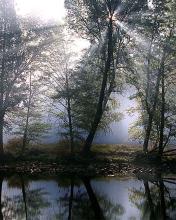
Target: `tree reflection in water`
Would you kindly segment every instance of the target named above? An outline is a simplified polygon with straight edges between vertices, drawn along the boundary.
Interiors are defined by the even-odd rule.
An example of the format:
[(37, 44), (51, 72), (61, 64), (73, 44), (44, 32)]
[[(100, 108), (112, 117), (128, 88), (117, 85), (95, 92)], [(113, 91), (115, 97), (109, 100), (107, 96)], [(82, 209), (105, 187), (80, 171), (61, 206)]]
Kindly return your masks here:
[[(59, 202), (62, 202), (63, 210), (63, 212), (57, 215), (55, 219), (66, 219), (67, 213), (68, 211), (68, 220), (81, 220), (83, 219), (88, 220), (92, 220), (97, 219), (95, 220), (107, 219), (109, 220), (114, 219), (118, 219), (118, 216), (122, 215), (124, 213), (124, 209), (121, 204), (115, 204), (112, 202), (104, 195), (94, 191), (92, 187), (90, 179), (86, 177), (80, 179), (80, 182), (76, 181), (72, 178), (70, 182), (70, 194), (68, 191), (60, 198)], [(74, 191), (74, 187), (76, 188)], [(58, 186), (61, 187), (61, 185)]]
[[(130, 179), (121, 180), (117, 178), (112, 179), (113, 186), (110, 178), (107, 182), (101, 179), (101, 180), (92, 182), (88, 177), (78, 178), (80, 179), (72, 177), (68, 178), (59, 177), (53, 181), (47, 180), (40, 180), (31, 181), (30, 179), (23, 176), (15, 176), (8, 178), (1, 176), (0, 179), (0, 220), (20, 220), (24, 219), (31, 220), (83, 220), (101, 220), (105, 219), (109, 220), (128, 219), (155, 220), (176, 219), (176, 188), (175, 190), (176, 181), (172, 178), (162, 179), (161, 177), (156, 180), (143, 178), (141, 181), (133, 181)], [(109, 190), (111, 186), (115, 187), (114, 191)], [(133, 210), (129, 207), (133, 205)], [(118, 194), (120, 191), (123, 193)]]
[(174, 188), (173, 188), (171, 184), (167, 184), (167, 180), (163, 179), (160, 177), (159, 179), (155, 181), (151, 181), (144, 179), (143, 182), (144, 188), (140, 188), (140, 189), (134, 187), (130, 189), (129, 188), (130, 193), (129, 200), (140, 210), (142, 218), (140, 219), (147, 220), (167, 220), (165, 219), (175, 220), (176, 218), (176, 190), (175, 185), (176, 187), (176, 182), (173, 182)]
[[(21, 176), (14, 176), (11, 178), (7, 178), (8, 189), (13, 188), (11, 189), (15, 188), (21, 190), (21, 193), (14, 194), (13, 196), (11, 195), (4, 195), (1, 202), (2, 202), (2, 208), (3, 206), (2, 212), (3, 216), (0, 218), (5, 220), (8, 219), (18, 219), (18, 220), (22, 219), (31, 220), (36, 219), (34, 220), (40, 219), (39, 217), (42, 212), (42, 208), (43, 209), (49, 206), (49, 202), (44, 199), (44, 197), (46, 193), (43, 188), (31, 189), (28, 180), (25, 179)], [(1, 190), (2, 192), (2, 188), (1, 186)]]

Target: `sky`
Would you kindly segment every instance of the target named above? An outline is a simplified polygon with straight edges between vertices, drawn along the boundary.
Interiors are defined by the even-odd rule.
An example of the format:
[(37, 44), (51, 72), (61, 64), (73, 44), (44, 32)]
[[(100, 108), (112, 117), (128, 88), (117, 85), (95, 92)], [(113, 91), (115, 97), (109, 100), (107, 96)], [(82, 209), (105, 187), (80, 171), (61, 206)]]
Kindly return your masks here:
[(64, 7), (64, 0), (15, 0), (15, 6), (17, 14), (23, 16), (34, 16), (39, 17), (44, 20), (54, 20), (62, 22), (66, 13)]
[[(64, 5), (64, 0), (15, 0), (15, 7), (17, 15), (23, 17), (34, 17), (38, 18), (38, 17), (45, 22), (50, 21), (55, 21), (59, 23), (64, 23), (64, 19), (66, 15), (66, 11)], [(74, 39), (73, 49), (72, 47), (73, 51), (79, 54), (82, 50), (87, 48), (89, 47), (89, 43), (84, 39), (78, 39), (76, 36)], [(80, 57), (78, 56), (77, 56), (78, 58)]]

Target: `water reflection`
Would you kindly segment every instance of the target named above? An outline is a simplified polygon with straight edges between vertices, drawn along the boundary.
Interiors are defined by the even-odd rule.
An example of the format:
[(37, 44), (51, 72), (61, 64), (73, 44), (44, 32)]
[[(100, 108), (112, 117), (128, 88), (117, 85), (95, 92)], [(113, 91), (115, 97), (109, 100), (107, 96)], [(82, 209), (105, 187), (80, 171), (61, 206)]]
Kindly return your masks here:
[(31, 179), (27, 177), (17, 175), (6, 178), (1, 175), (0, 180), (0, 219), (15, 219), (19, 220), (23, 219), (32, 220), (39, 220), (37, 219), (48, 220), (64, 219), (73, 220), (92, 220), (96, 219), (121, 220), (132, 220), (136, 219), (149, 220), (155, 220), (176, 219), (176, 178), (159, 178), (156, 180), (150, 180), (144, 179), (140, 180), (128, 178), (119, 178), (115, 177), (111, 178), (102, 178), (90, 180), (88, 177), (80, 178), (69, 177), (71, 178), (59, 177), (54, 179), (50, 178), (46, 179)]
[(129, 198), (132, 203), (139, 209), (141, 213), (142, 219), (159, 219), (163, 220), (168, 219), (176, 219), (176, 189), (175, 187), (176, 181), (170, 182), (169, 185), (167, 180), (160, 179), (160, 180), (152, 182), (152, 183), (148, 181), (144, 180), (143, 181), (144, 189), (140, 189), (136, 187), (135, 187), (129, 190), (131, 191)]

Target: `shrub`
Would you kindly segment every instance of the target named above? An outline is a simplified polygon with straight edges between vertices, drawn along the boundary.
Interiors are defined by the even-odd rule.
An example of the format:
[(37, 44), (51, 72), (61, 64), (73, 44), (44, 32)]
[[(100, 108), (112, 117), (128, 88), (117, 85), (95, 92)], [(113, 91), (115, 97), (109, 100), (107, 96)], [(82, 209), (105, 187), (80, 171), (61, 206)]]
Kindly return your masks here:
[(10, 139), (5, 146), (5, 151), (9, 152), (7, 153), (17, 154), (17, 155), (21, 153), (23, 141), (23, 139), (18, 137), (13, 137), (15, 138)]

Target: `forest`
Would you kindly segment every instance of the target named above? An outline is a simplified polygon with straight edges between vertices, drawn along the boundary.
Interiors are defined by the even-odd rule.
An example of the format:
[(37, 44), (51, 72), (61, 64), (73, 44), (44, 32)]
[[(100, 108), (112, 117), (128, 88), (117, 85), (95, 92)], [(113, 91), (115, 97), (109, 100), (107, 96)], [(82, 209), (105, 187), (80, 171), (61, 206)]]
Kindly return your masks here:
[[(143, 152), (148, 153), (150, 148), (161, 157), (165, 151), (169, 153), (174, 149), (166, 150), (169, 145), (175, 143), (176, 129), (176, 114), (175, 107), (176, 101), (175, 97), (176, 91), (175, 55), (176, 51), (175, 30), (175, 12), (176, 4), (174, 0), (132, 1), (111, 0), (103, 1), (65, 1), (65, 6), (67, 13), (65, 22), (60, 24), (49, 21), (45, 23), (35, 18), (21, 18), (16, 14), (14, 0), (2, 0), (1, 5), (1, 19), (0, 24), (1, 28), (0, 43), (1, 56), (0, 75), (0, 154), (4, 155), (4, 146), (3, 139), (4, 133), (14, 134), (17, 139), (10, 142), (21, 146), (22, 155), (29, 144), (38, 141), (51, 130), (52, 123), (58, 123), (58, 131), (62, 139), (66, 141), (71, 153), (74, 153), (74, 149), (79, 142), (83, 145), (81, 152), (85, 155), (89, 153), (96, 134), (99, 130), (108, 130), (111, 122), (119, 121), (124, 116), (118, 110), (118, 102), (116, 94), (122, 94), (127, 87), (132, 87), (134, 92), (129, 98), (136, 101), (137, 105), (128, 110), (131, 114), (137, 111), (138, 119), (129, 127), (129, 132), (132, 139), (143, 141)], [(80, 51), (73, 48), (75, 36), (86, 40), (87, 47)], [(45, 120), (46, 114), (52, 115), (55, 120)]]
[[(176, 0), (52, 0), (48, 1), (20, 0), (0, 0), (0, 219), (31, 220), (39, 219), (46, 220), (64, 219), (73, 220), (98, 220), (105, 219), (109, 220), (122, 219), (157, 220), (176, 219), (176, 195), (175, 191), (176, 177), (176, 63)], [(97, 144), (96, 139), (99, 134), (103, 136), (112, 132), (114, 124), (119, 126), (117, 135), (113, 130), (117, 138), (123, 135), (123, 129), (120, 123), (125, 118), (129, 121), (125, 128), (128, 132), (128, 143), (121, 143), (109, 144), (102, 142)], [(124, 102), (126, 107), (122, 110), (121, 106)], [(131, 100), (134, 105), (127, 105)]]

